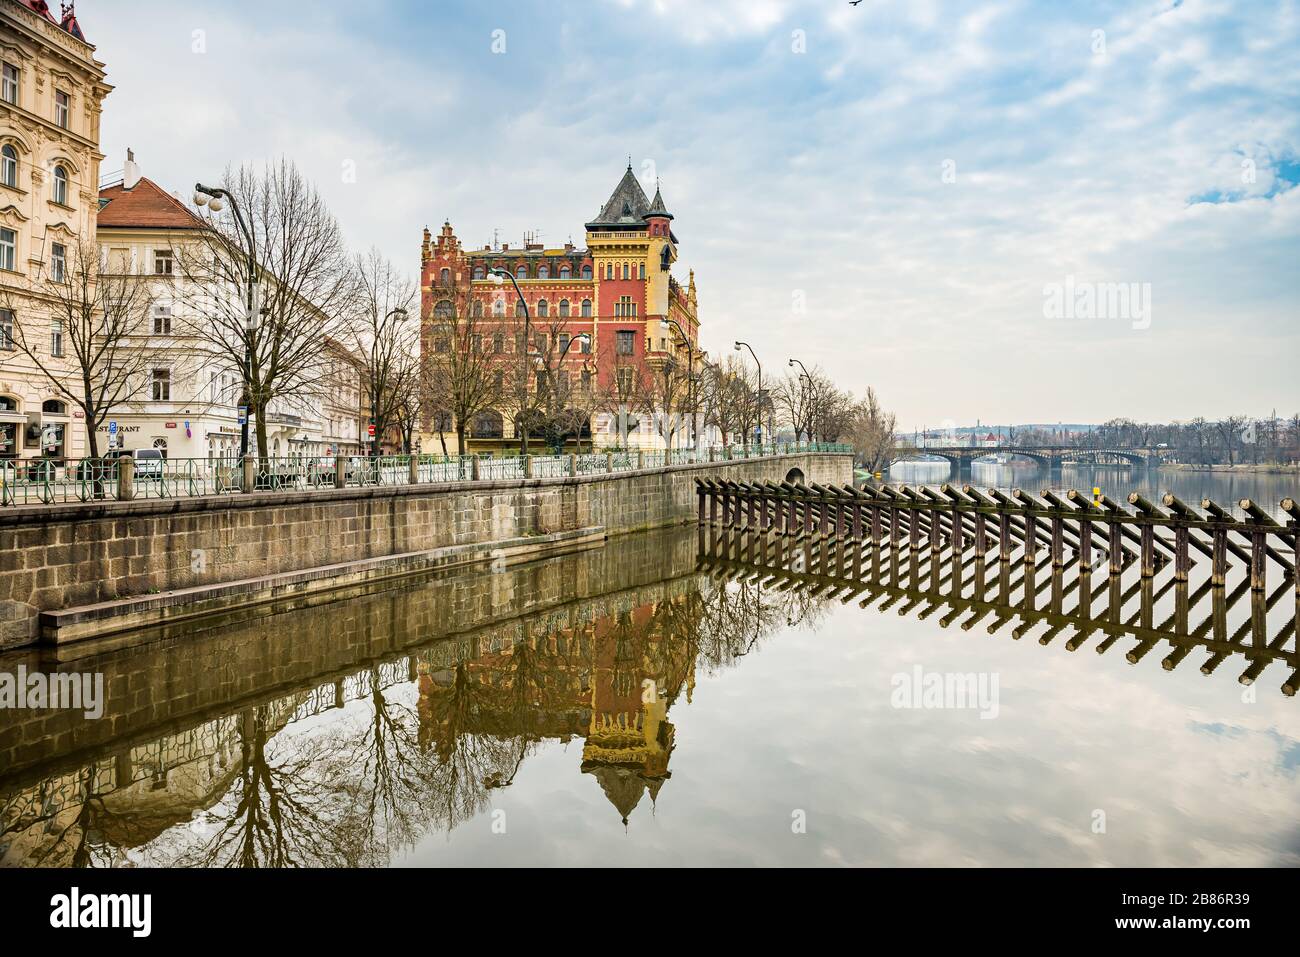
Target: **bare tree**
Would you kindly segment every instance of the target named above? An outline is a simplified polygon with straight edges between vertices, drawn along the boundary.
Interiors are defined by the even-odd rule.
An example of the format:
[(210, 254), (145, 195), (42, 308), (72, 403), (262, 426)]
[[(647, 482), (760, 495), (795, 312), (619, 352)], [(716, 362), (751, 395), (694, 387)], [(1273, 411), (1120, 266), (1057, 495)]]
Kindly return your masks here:
[[(67, 248), (63, 261), (44, 283), (50, 298), (50, 328), (37, 331), (29, 321), (14, 323), (13, 345), (33, 365), (55, 391), (79, 409), (85, 420), (91, 459), (99, 456), (97, 431), (114, 410), (143, 392), (151, 354), (142, 347), (149, 331), (147, 323), (152, 297), (149, 287), (135, 276), (111, 270), (95, 244), (87, 241)], [(7, 290), (4, 295), (5, 308), (17, 313), (18, 308)]]
[[(175, 252), (186, 296), (195, 300), (186, 311), (188, 332), (244, 375), (243, 402), (255, 418), (258, 456), (267, 457), (267, 414), (278, 400), (301, 403), (320, 396), (329, 387), (327, 340), (342, 332), (342, 317), (352, 308), (356, 286), (341, 230), (323, 198), (291, 161), (282, 160), (259, 169), (249, 166), (227, 170), (224, 187), (233, 196), (247, 227), (247, 235), (233, 215), (207, 214), (208, 229), (197, 232), (197, 241), (178, 243)], [(251, 255), (259, 288), (259, 314), (256, 324), (249, 323), (244, 292)]]
[[(344, 341), (348, 349), (357, 359), (362, 391), (366, 396), (375, 433), (372, 445), (377, 446), (381, 438), (398, 426), (403, 404), (409, 397), (411, 384), (419, 378), (419, 326), (411, 311), (416, 295), (416, 287), (373, 247), (367, 254), (357, 256), (354, 266), (357, 290), (348, 318)], [(409, 448), (409, 435), (403, 445)]]
[(431, 313), (425, 324), (425, 337), (422, 346), (422, 374), (425, 401), (424, 420), (433, 424), (442, 415), (450, 416), (456, 433), (458, 455), (467, 454), (467, 431), (481, 414), (500, 405), (507, 390), (507, 374), (513, 370), (506, 353), (506, 334), (483, 316), (482, 304), (474, 300), (468, 287), (441, 291), (436, 301), (429, 303)]

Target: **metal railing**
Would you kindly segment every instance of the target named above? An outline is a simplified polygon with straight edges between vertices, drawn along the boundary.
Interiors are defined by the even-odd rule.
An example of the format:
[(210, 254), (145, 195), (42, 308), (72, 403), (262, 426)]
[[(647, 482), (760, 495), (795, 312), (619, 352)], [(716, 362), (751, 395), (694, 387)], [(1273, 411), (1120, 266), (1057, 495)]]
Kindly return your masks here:
[(434, 455), (326, 458), (322, 457), (283, 457), (236, 459), (135, 459), (124, 465), (120, 459), (105, 458), (61, 461), (52, 459), (0, 460), (0, 506), (46, 505), (128, 499), (160, 499), (238, 494), (242, 492), (306, 491), (324, 489), (552, 478), (626, 472), (675, 466), (813, 453), (851, 454), (852, 446), (822, 443), (781, 443), (777, 444), (716, 446), (702, 449), (643, 450), (614, 449), (582, 454), (519, 456)]

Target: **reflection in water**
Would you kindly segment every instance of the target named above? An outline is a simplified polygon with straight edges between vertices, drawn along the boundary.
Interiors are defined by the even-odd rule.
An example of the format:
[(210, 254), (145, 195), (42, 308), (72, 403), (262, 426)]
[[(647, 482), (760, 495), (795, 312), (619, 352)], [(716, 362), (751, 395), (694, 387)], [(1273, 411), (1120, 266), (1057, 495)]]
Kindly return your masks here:
[[(0, 782), (0, 862), (7, 866), (154, 866), (257, 867), (381, 865), (433, 832), (448, 832), (490, 808), (494, 791), (511, 786), (521, 767), (544, 741), (582, 742), (577, 772), (591, 777), (625, 824), (641, 802), (653, 803), (668, 780), (676, 740), (670, 711), (682, 697), (689, 703), (698, 676), (731, 668), (777, 627), (815, 618), (818, 600), (802, 593), (761, 590), (751, 582), (722, 584), (697, 574), (691, 538), (672, 533), (624, 540), (618, 546), (488, 575), (478, 572), (434, 580), (340, 605), (309, 607), (187, 635), (166, 636), (154, 646), (66, 662), (60, 670), (104, 671), (109, 692), (105, 719), (80, 723), (71, 716), (28, 713), (22, 721), (67, 720), (74, 731), (17, 746)], [(367, 660), (364, 667), (333, 671), (335, 660)], [(212, 700), (206, 709), (193, 707), (205, 692)], [(148, 678), (166, 672), (171, 681), (154, 684)], [(450, 634), (450, 623), (474, 626)]]
[[(1187, 585), (1139, 581), (1134, 567), (1115, 577), (1012, 561), (984, 567), (902, 542), (897, 552), (728, 536), (703, 542), (686, 529), (619, 539), (600, 549), (489, 574), (477, 569), (341, 601), (251, 611), (248, 618), (170, 634), (133, 649), (71, 648), (67, 662), (9, 655), (0, 664), (105, 674), (106, 714), (99, 722), (75, 713), (0, 712), (0, 864), (7, 866), (366, 866), (396, 863), (921, 863), (1244, 864), (1300, 862), (1295, 704), (1275, 690), (1295, 665), (1293, 584), (1253, 597), (1237, 578), (1207, 591), (1199, 565)], [(895, 710), (890, 677), (919, 665), (933, 671), (999, 673), (1002, 699), (996, 722), (971, 712)], [(791, 809), (808, 810), (808, 834), (791, 835)], [(1110, 834), (1092, 831), (1095, 809), (1109, 813)], [(509, 839), (492, 831), (508, 809)]]

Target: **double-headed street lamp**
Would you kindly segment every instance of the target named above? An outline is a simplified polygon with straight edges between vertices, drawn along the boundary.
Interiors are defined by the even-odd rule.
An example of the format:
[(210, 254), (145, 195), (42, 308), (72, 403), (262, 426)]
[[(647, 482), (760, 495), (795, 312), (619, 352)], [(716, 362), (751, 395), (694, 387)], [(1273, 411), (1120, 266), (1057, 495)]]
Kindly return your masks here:
[[(797, 364), (802, 371), (800, 377), (801, 399), (801, 412), (807, 413), (806, 407), (807, 401), (804, 383), (811, 385), (811, 377), (802, 361), (792, 358), (788, 360), (788, 366), (793, 367)], [(809, 435), (807, 440), (811, 441), (811, 435)], [(796, 423), (797, 430), (800, 423)]]
[(762, 375), (762, 367), (751, 345), (743, 341), (736, 341), (734, 345), (735, 351), (740, 351), (742, 346), (749, 351), (755, 362), (758, 376), (757, 383), (758, 423), (759, 431), (759, 445), (763, 440), (763, 426), (762, 422), (763, 402)]
[[(193, 201), (197, 207), (206, 207), (213, 213), (219, 213), (227, 201), (245, 239), (247, 247), (247, 282), (246, 296), (244, 377), (245, 381), (245, 405), (241, 419), (241, 461), (248, 455), (249, 441), (249, 414), (252, 397), (252, 362), (253, 340), (258, 330), (260, 317), (257, 300), (257, 277), (258, 271), (255, 248), (252, 235), (241, 213), (235, 197), (226, 190), (218, 187), (207, 187), (200, 183), (195, 186)], [(265, 411), (258, 408), (259, 416)]]
[[(524, 371), (524, 380), (521, 385), (523, 402), (520, 404), (527, 404), (527, 395), (529, 374), (528, 359), (531, 346), (531, 319), (527, 304), (513, 274), (502, 268), (491, 268), (488, 275), (496, 285), (502, 285), (505, 279), (509, 279), (515, 290), (524, 313), (524, 345), (522, 363)], [(522, 408), (520, 418), (523, 431), (521, 447), (521, 454), (528, 455), (529, 439), (529, 426), (527, 414)]]
[(687, 348), (688, 354), (688, 403), (691, 411), (690, 432), (692, 449), (697, 448), (696, 411), (694, 397), (693, 357), (694, 350), (692, 341), (678, 321), (670, 318), (666, 318), (661, 321), (661, 327), (666, 333), (670, 327), (675, 327), (681, 336)]

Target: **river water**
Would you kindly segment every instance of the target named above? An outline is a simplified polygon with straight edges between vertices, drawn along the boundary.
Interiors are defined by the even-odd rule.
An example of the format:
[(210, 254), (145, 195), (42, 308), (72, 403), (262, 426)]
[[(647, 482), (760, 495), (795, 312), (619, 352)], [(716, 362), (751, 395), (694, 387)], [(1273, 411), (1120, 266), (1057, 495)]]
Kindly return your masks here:
[[(886, 606), (798, 586), (739, 561), (716, 563), (693, 528), (615, 539), (602, 548), (521, 566), (445, 574), (381, 591), (257, 610), (239, 618), (145, 636), (147, 645), (74, 647), (60, 660), (29, 654), (0, 657), (0, 673), (23, 668), (104, 675), (103, 715), (0, 711), (0, 863), (5, 866), (576, 865), (1300, 865), (1300, 702), (1278, 690), (1290, 668), (1275, 662), (1248, 688), (1236, 680), (1246, 663), (1236, 654), (1206, 677), (1199, 650), (1171, 672), (1160, 666), (1167, 647), (1130, 664), (1124, 656), (1131, 640), (1067, 648), (1065, 635), (1041, 645), (1037, 635), (950, 627), (920, 608), (927, 585), (919, 569), (901, 600)], [(1181, 473), (1137, 485), (1192, 500), (1256, 497), (1270, 505), (1290, 493), (1273, 479)], [(964, 702), (925, 694), (929, 675), (975, 675), (979, 692)], [(1265, 641), (1295, 615), (1293, 591), (1258, 615)], [(1101, 484), (1115, 499), (1129, 489), (1122, 477)]]

